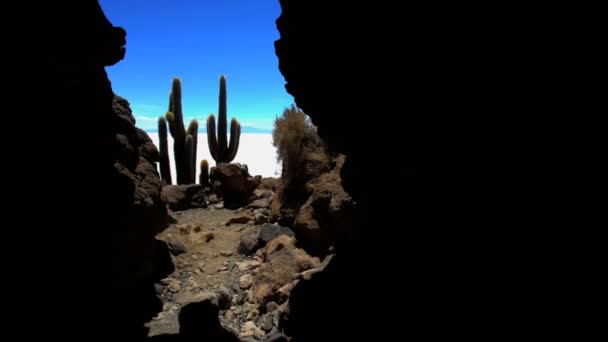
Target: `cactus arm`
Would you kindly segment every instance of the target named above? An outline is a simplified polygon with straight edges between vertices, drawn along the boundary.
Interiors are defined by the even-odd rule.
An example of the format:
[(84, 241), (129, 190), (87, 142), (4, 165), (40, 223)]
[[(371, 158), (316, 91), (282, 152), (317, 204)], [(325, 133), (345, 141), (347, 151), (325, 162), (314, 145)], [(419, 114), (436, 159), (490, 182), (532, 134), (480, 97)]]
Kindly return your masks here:
[(207, 133), (209, 149), (211, 155), (214, 160), (218, 163), (220, 162), (218, 155), (218, 143), (216, 133), (215, 118), (213, 114), (210, 114), (207, 120)]
[[(192, 169), (192, 174), (194, 178), (196, 174), (196, 164), (197, 166), (196, 158), (197, 154), (198, 136), (198, 122), (195, 118), (190, 123), (189, 128), (188, 126), (187, 134), (192, 136), (193, 140), (193, 146), (192, 165), (191, 163)], [(193, 184), (195, 180), (193, 177), (192, 182)]]
[(159, 140), (160, 166), (160, 172), (162, 180), (164, 180), (167, 185), (171, 185), (172, 183), (170, 166), (169, 159), (168, 147), (167, 136), (167, 122), (165, 118), (161, 116), (158, 120)]
[(231, 162), (235, 157), (238, 150), (240, 139), (241, 129), (240, 125), (234, 117), (231, 121), (230, 130), (230, 143), (227, 152), (225, 162)]
[(193, 138), (191, 135), (187, 135), (185, 139), (183, 160), (184, 164), (184, 176), (186, 184), (190, 184), (194, 183), (194, 175), (192, 172), (193, 169), (191, 164), (193, 160), (192, 155), (193, 157)]
[(209, 181), (209, 165), (207, 160), (203, 159), (200, 164), (201, 172), (199, 176), (199, 182), (203, 187), (207, 185)]

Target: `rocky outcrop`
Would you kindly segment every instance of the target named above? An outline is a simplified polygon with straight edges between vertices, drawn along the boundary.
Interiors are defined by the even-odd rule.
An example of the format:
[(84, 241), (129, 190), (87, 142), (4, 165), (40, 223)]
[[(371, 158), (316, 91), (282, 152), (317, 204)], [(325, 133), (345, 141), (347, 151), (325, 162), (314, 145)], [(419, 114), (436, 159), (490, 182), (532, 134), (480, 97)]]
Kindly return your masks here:
[(260, 178), (250, 176), (246, 166), (237, 164), (220, 163), (216, 166), (211, 168), (210, 173), (210, 181), (212, 185), (212, 192), (223, 198), (225, 207), (231, 209), (236, 209), (248, 204), (253, 192), (260, 183)]
[[(0, 140), (7, 149), (5, 156), (11, 165), (3, 169), (1, 177), (7, 181), (3, 193), (12, 201), (1, 210), (8, 228), (3, 238), (10, 242), (2, 249), (3, 273), (14, 280), (5, 283), (4, 290), (11, 294), (2, 303), (10, 318), (2, 322), (1, 333), (5, 339), (40, 339), (60, 336), (89, 341), (122, 339), (135, 340), (147, 336), (144, 325), (160, 308), (153, 284), (171, 264), (166, 245), (156, 241), (153, 236), (162, 228), (163, 206), (159, 205), (160, 188), (154, 175), (153, 158), (143, 136), (113, 111), (114, 95), (104, 67), (115, 64), (125, 56), (125, 30), (114, 26), (106, 19), (97, 1), (84, 0), (75, 2), (30, 3), (23, 12), (19, 5), (12, 13), (13, 18), (29, 30), (17, 29), (12, 36), (17, 44), (12, 46), (10, 69), (19, 72), (7, 96), (12, 100), (7, 112), (15, 113), (3, 122), (14, 132), (28, 132), (23, 135), (3, 134)], [(27, 241), (27, 249), (23, 250), (23, 241)]]
[[(341, 172), (342, 185), (357, 203), (355, 232), (336, 246), (336, 256), (323, 272), (297, 285), (292, 294), (288, 333), (297, 340), (316, 340), (337, 334), (346, 339), (364, 336), (377, 340), (422, 336), (495, 335), (500, 331), (512, 336), (603, 335), (601, 307), (608, 303), (603, 289), (608, 285), (597, 272), (608, 260), (606, 237), (595, 228), (608, 225), (606, 198), (608, 169), (600, 159), (608, 144), (600, 117), (608, 110), (608, 96), (597, 92), (607, 74), (596, 41), (601, 40), (596, 30), (600, 19), (578, 6), (554, 7), (551, 17), (535, 6), (484, 6), (482, 17), (463, 4), (438, 8), (419, 3), (400, 10), (394, 6), (319, 4), (306, 1), (282, 0), (282, 14), (276, 22), (281, 36), (275, 45), (281, 71), (298, 106), (310, 116), (330, 151), (348, 156)], [(377, 171), (380, 164), (399, 160), (399, 177), (387, 177)], [(399, 307), (399, 313), (388, 320), (381, 313), (389, 312)], [(383, 292), (392, 294), (391, 300), (381, 300)], [(561, 18), (569, 18), (567, 30)]]
[(303, 183), (303, 181), (281, 184), (278, 189), (276, 198), (271, 205), (271, 215), (270, 220), (285, 225), (293, 227), (301, 246), (313, 255), (324, 256), (328, 254), (329, 248), (335, 244), (337, 240), (348, 236), (353, 225), (354, 204), (351, 198), (344, 190), (341, 185), (340, 172), (345, 160), (344, 155), (338, 155), (321, 164), (317, 158), (308, 169), (311, 170)]
[(162, 188), (162, 197), (172, 211), (178, 211), (196, 208), (203, 208), (207, 207), (207, 197), (204, 191), (205, 190), (201, 184), (189, 184), (187, 185), (167, 185)]

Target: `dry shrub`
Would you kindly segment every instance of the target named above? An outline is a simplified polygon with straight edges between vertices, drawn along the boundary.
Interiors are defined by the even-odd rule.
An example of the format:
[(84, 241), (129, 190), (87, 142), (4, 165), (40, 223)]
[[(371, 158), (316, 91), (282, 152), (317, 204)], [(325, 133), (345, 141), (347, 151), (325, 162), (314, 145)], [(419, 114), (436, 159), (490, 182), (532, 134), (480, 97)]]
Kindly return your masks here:
[(298, 177), (300, 168), (305, 158), (304, 150), (314, 150), (322, 144), (314, 126), (304, 112), (292, 104), (291, 107), (284, 109), (282, 116), (276, 118), (274, 122), (273, 137), (273, 144), (277, 149), (277, 160), (282, 163), (283, 170), (282, 175), (282, 179), (287, 183)]

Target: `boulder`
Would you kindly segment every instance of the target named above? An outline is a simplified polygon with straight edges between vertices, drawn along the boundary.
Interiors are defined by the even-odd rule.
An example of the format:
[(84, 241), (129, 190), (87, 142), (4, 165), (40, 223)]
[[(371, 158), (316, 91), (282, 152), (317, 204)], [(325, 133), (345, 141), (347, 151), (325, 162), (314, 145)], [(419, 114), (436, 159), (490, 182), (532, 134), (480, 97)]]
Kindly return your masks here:
[[(254, 297), (257, 303), (264, 305), (274, 298), (279, 298), (284, 300), (289, 291), (284, 290), (293, 286), (292, 281), (298, 277), (301, 272), (314, 268), (319, 267), (321, 263), (319, 259), (308, 254), (302, 249), (295, 247), (295, 238), (282, 234), (267, 244), (264, 250), (266, 261), (262, 266), (258, 268), (254, 279), (252, 288)], [(283, 293), (278, 293), (282, 290)]]
[(204, 193), (204, 188), (198, 184), (190, 184), (186, 185), (167, 185), (162, 188), (162, 197), (172, 211), (179, 211), (194, 208), (204, 208), (207, 206), (206, 201), (206, 197)]
[(229, 209), (235, 209), (247, 205), (253, 191), (257, 188), (260, 183), (260, 178), (249, 175), (247, 168), (238, 164), (220, 163), (216, 166), (211, 168), (210, 173), (210, 178), (212, 185), (212, 191), (224, 199), (224, 206)]
[(262, 225), (259, 231), (258, 236), (258, 241), (261, 246), (265, 246), (269, 242), (277, 237), (281, 235), (285, 235), (290, 237), (295, 238), (294, 232), (289, 228), (280, 226), (273, 224), (265, 223), (267, 224)]

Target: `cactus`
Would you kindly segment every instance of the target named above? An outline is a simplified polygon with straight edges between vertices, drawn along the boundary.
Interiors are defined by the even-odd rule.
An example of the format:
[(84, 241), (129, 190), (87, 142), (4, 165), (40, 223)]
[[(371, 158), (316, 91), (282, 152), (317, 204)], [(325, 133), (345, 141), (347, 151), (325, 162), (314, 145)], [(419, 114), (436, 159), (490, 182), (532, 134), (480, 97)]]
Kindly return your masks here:
[[(166, 115), (166, 119), (169, 124), (169, 129), (174, 141), (174, 155), (175, 159), (177, 184), (185, 184), (194, 183), (194, 179), (196, 160), (197, 137), (198, 131), (198, 122), (194, 119), (190, 124), (187, 132), (184, 126), (183, 119), (181, 96), (181, 79), (175, 76), (172, 81), (172, 89), (169, 98), (169, 111)], [(187, 135), (191, 135), (193, 140), (193, 154), (185, 154), (185, 141)], [(188, 161), (184, 158), (189, 158), (193, 160)]]
[(209, 179), (209, 166), (208, 161), (205, 159), (201, 161), (200, 166), (201, 171), (199, 177), (199, 184), (200, 184), (204, 187), (208, 185)]
[(167, 120), (163, 117), (158, 118), (159, 143), (160, 161), (160, 169), (161, 179), (168, 185), (172, 184), (171, 172), (170, 168), (168, 148), (167, 137)]
[(212, 113), (207, 120), (207, 126), (208, 142), (211, 155), (216, 162), (217, 163), (229, 163), (234, 159), (238, 150), (241, 130), (240, 129), (240, 125), (237, 120), (233, 118), (231, 121), (230, 130), (230, 142), (228, 145), (227, 136), (227, 106), (226, 83), (226, 79), (223, 74), (220, 78), (219, 105), (217, 133), (216, 137), (215, 118)]
[(191, 166), (191, 178), (191, 183), (195, 183), (196, 167), (197, 163), (196, 161), (196, 157), (198, 138), (197, 140), (198, 134), (198, 121), (194, 118), (190, 123), (190, 124), (187, 130), (187, 134), (192, 136), (193, 142), (193, 150)]
[(194, 183), (194, 172), (193, 174), (194, 169), (192, 165), (193, 160), (194, 160), (193, 156), (194, 152), (193, 147), (194, 146), (193, 139), (192, 135), (187, 135), (185, 139), (183, 154), (184, 160), (184, 176), (188, 185)]

